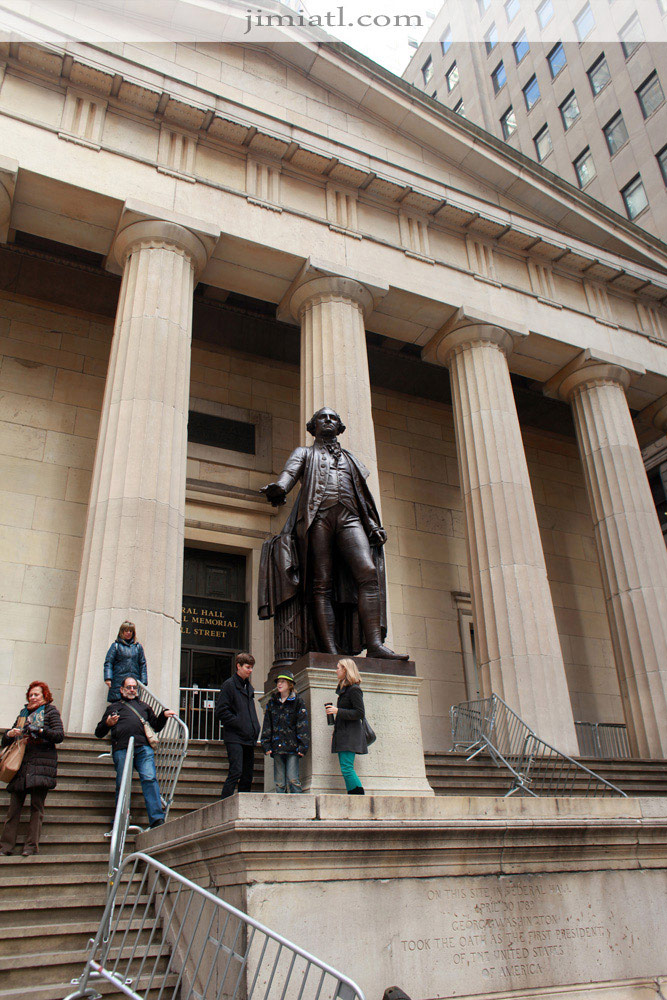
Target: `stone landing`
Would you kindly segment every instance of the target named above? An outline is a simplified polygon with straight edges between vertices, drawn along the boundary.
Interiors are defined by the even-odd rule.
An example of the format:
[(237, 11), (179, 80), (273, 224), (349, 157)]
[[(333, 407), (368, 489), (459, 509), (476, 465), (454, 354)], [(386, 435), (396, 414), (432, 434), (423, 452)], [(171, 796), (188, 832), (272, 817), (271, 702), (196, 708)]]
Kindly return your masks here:
[(466, 797), (427, 798), (423, 797), (246, 794), (221, 801), (140, 836), (136, 845), (340, 969), (360, 984), (368, 1000), (380, 1000), (386, 987), (399, 984), (414, 1000), (450, 998), (566, 997), (570, 1000), (646, 1000), (667, 994), (667, 802), (663, 799), (497, 799)]

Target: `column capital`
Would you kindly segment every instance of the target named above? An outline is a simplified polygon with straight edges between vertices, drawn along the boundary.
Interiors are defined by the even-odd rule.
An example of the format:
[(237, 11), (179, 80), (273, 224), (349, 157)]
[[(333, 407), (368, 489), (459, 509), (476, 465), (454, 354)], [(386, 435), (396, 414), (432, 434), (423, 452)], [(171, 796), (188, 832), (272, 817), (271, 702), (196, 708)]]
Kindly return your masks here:
[(284, 322), (298, 322), (304, 307), (319, 297), (337, 297), (350, 300), (360, 306), (366, 320), (389, 290), (389, 286), (376, 277), (364, 274), (338, 265), (313, 258), (309, 258), (304, 264), (284, 295), (277, 309), (277, 318)]
[(176, 213), (168, 212), (156, 207), (130, 199), (125, 205), (108, 257), (108, 268), (121, 274), (128, 256), (137, 245), (173, 246), (183, 251), (192, 261), (196, 276), (200, 275), (214, 249), (220, 234), (220, 227)]
[(584, 385), (592, 385), (604, 382), (615, 382), (626, 390), (634, 378), (646, 374), (646, 370), (641, 364), (591, 348), (586, 348), (544, 384), (543, 391), (546, 396), (563, 400), (569, 402), (577, 389)]
[(464, 308), (459, 308), (437, 332), (421, 352), (424, 361), (449, 367), (451, 356), (456, 349), (477, 343), (494, 343), (509, 357), (517, 341), (526, 337), (528, 332), (526, 328), (515, 324), (510, 329), (505, 322), (495, 316), (481, 312), (472, 312)]
[(667, 433), (667, 394), (663, 394), (651, 404), (643, 409), (638, 415), (636, 419), (638, 429), (643, 428), (651, 424), (655, 425), (663, 434)]
[(8, 234), (12, 203), (15, 189), (19, 165), (16, 160), (0, 155), (0, 242), (5, 242)]

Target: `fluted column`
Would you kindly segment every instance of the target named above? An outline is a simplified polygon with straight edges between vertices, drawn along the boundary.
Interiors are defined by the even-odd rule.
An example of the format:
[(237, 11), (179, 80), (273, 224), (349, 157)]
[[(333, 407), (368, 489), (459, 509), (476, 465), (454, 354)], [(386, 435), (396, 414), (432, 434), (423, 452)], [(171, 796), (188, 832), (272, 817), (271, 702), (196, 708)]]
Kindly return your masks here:
[(324, 273), (315, 265), (309, 263), (291, 287), (280, 308), (301, 323), (301, 362), (300, 366), (301, 404), (301, 426), (304, 443), (306, 439), (305, 424), (316, 410), (325, 405), (331, 406), (340, 414), (347, 428), (342, 443), (370, 469), (369, 486), (379, 508), (380, 496), (365, 329), (365, 320), (387, 288), (346, 276)]
[(134, 620), (147, 655), (150, 688), (171, 705), (177, 705), (180, 656), (180, 632), (192, 307), (196, 274), (203, 268), (213, 241), (208, 232), (195, 232), (183, 225), (153, 218), (130, 223), (116, 238), (113, 253), (123, 274), (103, 404), (91, 490), (68, 671), (65, 704), (68, 728), (75, 731), (89, 732), (99, 719), (107, 692), (101, 680), (104, 655), (123, 618)]
[(625, 393), (633, 373), (642, 373), (638, 366), (587, 351), (547, 384), (571, 404), (590, 504), (614, 652), (632, 752), (644, 757), (667, 757), (667, 554)]
[(426, 358), (449, 366), (463, 504), (465, 512), (476, 645), (481, 670), (484, 695), (497, 694), (542, 738), (565, 752), (577, 753), (577, 743), (566, 677), (540, 535), (507, 360), (513, 344), (512, 336), (499, 326), (465, 321), (445, 327), (426, 349)]

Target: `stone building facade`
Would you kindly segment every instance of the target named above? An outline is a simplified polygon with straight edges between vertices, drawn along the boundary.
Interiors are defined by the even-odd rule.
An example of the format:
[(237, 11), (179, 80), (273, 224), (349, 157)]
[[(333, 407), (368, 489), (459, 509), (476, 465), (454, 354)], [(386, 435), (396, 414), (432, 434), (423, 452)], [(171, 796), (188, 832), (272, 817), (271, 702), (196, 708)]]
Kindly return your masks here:
[[(219, 650), (252, 649), (260, 688), (272, 661), (272, 628), (255, 615), (260, 544), (282, 521), (257, 493), (305, 436), (305, 420), (324, 402), (342, 412), (347, 446), (367, 464), (386, 528), (392, 641), (416, 660), (425, 747), (449, 747), (448, 707), (476, 694), (500, 693), (546, 740), (576, 752), (574, 720), (627, 722), (634, 752), (663, 757), (667, 730), (667, 557), (644, 471), (633, 416), (644, 442), (659, 438), (667, 422), (667, 250), (662, 242), (573, 187), (553, 184), (533, 162), (350, 51), (283, 28), (255, 45), (243, 44), (244, 19), (223, 3), (199, 13), (198, 40), (167, 41), (133, 31), (82, 3), (77, 26), (49, 24), (48, 6), (35, 5), (30, 30), (8, 3), (0, 9), (0, 414), (2, 572), (1, 659), (2, 723), (10, 722), (27, 682), (38, 675), (51, 685), (71, 731), (91, 731), (104, 702), (101, 663), (122, 619), (132, 617), (148, 654), (150, 688), (175, 705), (181, 683), (184, 550), (219, 556), (219, 584), (236, 558), (236, 597), (245, 625)], [(223, 437), (192, 440), (198, 418)], [(187, 24), (191, 5), (179, 0), (174, 17)]]
[(640, 3), (610, 3), (606, 0), (591, 0), (587, 3), (540, 0), (446, 0), (403, 74), (405, 79), (468, 118), (566, 180), (661, 237), (667, 225), (667, 81), (663, 69), (667, 52), (667, 3), (663, 0), (646, 0)]

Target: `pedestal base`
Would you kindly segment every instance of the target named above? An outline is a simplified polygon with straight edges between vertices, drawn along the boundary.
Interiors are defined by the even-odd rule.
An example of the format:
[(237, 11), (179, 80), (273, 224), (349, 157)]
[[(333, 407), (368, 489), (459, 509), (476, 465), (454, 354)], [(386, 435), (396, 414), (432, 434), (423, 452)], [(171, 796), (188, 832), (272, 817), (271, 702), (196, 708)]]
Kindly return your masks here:
[[(415, 666), (413, 661), (382, 660), (359, 657), (354, 659), (360, 669), (367, 717), (377, 736), (376, 742), (370, 746), (368, 755), (356, 755), (355, 768), (367, 794), (433, 796), (433, 791), (426, 777), (418, 701), (420, 679), (415, 676)], [(324, 702), (335, 702), (337, 681), (335, 667), (341, 657), (327, 654), (313, 653), (298, 659), (293, 665), (297, 691), (304, 699), (309, 713), (311, 732), (311, 748), (300, 764), (303, 791), (345, 793), (337, 755), (331, 753), (333, 728), (327, 724)], [(265, 792), (273, 791), (273, 766), (267, 757), (265, 771)], [(262, 700), (263, 707), (270, 696), (266, 693)]]
[(388, 986), (399, 985), (411, 998), (553, 998), (557, 1000), (646, 1000), (666, 992), (667, 955), (663, 946), (667, 895), (667, 805), (661, 799), (505, 799), (458, 796), (432, 798), (239, 794), (140, 835), (136, 845), (343, 972), (359, 984), (368, 1000), (379, 1000)]

